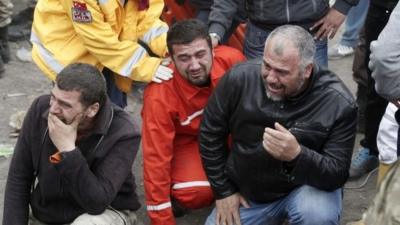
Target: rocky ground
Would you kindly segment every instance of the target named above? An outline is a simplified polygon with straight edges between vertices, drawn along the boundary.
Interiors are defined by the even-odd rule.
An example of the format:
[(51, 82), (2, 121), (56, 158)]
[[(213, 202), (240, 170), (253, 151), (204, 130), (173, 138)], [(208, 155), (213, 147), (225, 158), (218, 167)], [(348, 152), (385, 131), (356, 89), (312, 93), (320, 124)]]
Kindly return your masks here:
[[(10, 154), (16, 141), (13, 128), (9, 126), (10, 116), (20, 111), (26, 111), (33, 99), (40, 95), (48, 93), (52, 87), (51, 83), (38, 69), (32, 62), (22, 62), (16, 58), (15, 52), (22, 47), (29, 48), (30, 46), (27, 41), (21, 41), (16, 43), (11, 43), (12, 55), (12, 60), (6, 67), (6, 72), (4, 76), (0, 81), (0, 154), (6, 155), (0, 157), (0, 219), (2, 218), (4, 189), (9, 163), (11, 158)], [(345, 224), (350, 221), (360, 218), (361, 214), (366, 208), (375, 191), (376, 174), (373, 174), (363, 187), (363, 184), (366, 177), (356, 182), (347, 183), (344, 192), (343, 217), (342, 215), (341, 224)], [(329, 67), (336, 72), (354, 93), (356, 86), (351, 76), (351, 69), (352, 57), (348, 57), (343, 59), (329, 62)], [(134, 92), (129, 97), (129, 106), (126, 110), (131, 113), (137, 123), (141, 123), (139, 114), (141, 109), (142, 101), (140, 88), (136, 88)], [(178, 219), (178, 224), (187, 225), (198, 225), (203, 224), (206, 216), (211, 209), (196, 210), (190, 214)], [(137, 174), (138, 192), (142, 203), (144, 203), (141, 154), (139, 152), (133, 171)], [(12, 0), (15, 5), (15, 11), (20, 10), (25, 5), (27, 0)], [(149, 224), (144, 207), (139, 210), (139, 217), (143, 222), (143, 224)], [(357, 141), (355, 148), (356, 151), (359, 147)], [(361, 135), (357, 135), (359, 140)]]

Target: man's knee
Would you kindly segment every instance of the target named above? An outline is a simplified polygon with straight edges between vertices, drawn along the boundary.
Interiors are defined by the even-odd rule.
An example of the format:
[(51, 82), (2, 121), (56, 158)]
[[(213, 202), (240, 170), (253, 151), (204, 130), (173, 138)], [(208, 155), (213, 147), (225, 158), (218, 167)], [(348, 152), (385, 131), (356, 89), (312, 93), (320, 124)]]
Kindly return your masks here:
[(314, 225), (322, 225), (320, 224), (329, 225), (338, 225), (340, 220), (340, 213), (335, 210), (330, 210), (329, 208), (323, 209), (321, 208), (323, 207), (311, 207), (307, 208), (299, 209), (297, 213), (293, 214), (289, 219), (289, 224)]
[(180, 204), (186, 208), (192, 209), (196, 209), (205, 207), (209, 206), (213, 203), (214, 199), (212, 191), (210, 187), (208, 186), (201, 186), (199, 187), (194, 187), (179, 189), (175, 189), (172, 191), (172, 195), (174, 199), (178, 201)]
[(321, 224), (328, 225), (339, 224), (341, 209), (341, 203), (342, 205), (341, 196), (341, 189), (331, 192), (322, 191), (309, 186), (305, 186), (300, 188), (301, 189), (290, 207), (288, 212), (290, 224), (316, 225)]
[(115, 210), (106, 209), (102, 214), (96, 215), (91, 215), (86, 213), (81, 215), (75, 219), (71, 225), (135, 225), (137, 224), (137, 220), (136, 215), (132, 210), (132, 212), (128, 211), (124, 212)]

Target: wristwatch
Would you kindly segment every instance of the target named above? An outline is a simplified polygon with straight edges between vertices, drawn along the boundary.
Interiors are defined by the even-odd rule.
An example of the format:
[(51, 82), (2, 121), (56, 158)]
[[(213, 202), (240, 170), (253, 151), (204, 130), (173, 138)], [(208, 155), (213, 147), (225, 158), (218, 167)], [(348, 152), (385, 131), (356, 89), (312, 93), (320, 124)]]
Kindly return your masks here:
[(216, 33), (209, 33), (209, 36), (212, 38), (218, 39), (217, 40), (219, 44), (221, 40), (221, 37)]

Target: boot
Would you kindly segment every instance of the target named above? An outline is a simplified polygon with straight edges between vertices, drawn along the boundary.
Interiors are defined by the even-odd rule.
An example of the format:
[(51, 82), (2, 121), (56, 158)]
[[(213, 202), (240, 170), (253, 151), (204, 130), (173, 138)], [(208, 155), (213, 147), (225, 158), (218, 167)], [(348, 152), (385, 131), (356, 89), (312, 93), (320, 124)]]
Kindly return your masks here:
[(8, 63), (10, 59), (10, 50), (8, 42), (8, 26), (6, 26), (0, 28), (0, 55), (2, 59), (3, 63)]

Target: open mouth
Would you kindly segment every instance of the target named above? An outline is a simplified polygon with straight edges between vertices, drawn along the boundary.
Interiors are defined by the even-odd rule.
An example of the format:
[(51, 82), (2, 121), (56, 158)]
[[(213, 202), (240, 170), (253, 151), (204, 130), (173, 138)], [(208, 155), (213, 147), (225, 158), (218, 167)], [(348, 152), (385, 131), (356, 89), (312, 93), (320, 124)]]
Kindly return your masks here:
[(273, 93), (278, 93), (282, 92), (283, 88), (284, 87), (272, 84), (268, 84), (268, 90)]

